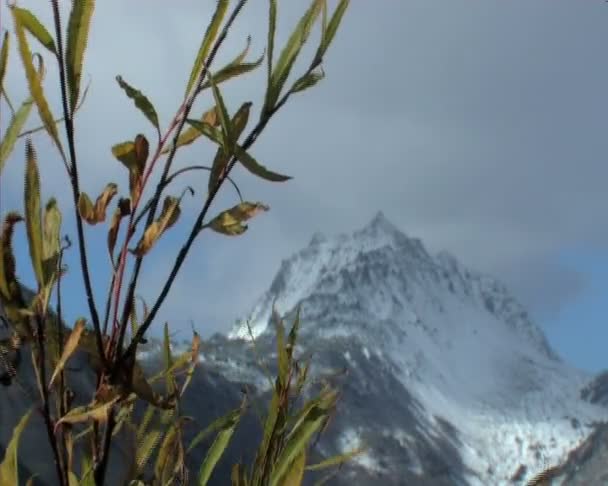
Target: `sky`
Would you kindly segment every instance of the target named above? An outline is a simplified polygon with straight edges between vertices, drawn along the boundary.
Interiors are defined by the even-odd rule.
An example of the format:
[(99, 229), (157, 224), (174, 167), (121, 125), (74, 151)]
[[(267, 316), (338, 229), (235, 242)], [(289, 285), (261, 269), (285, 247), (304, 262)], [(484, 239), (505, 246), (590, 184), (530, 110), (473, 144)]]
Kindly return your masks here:
[[(268, 287), (282, 260), (306, 244), (315, 230), (330, 234), (349, 232), (365, 225), (379, 209), (409, 236), (420, 237), (431, 251), (447, 249), (467, 265), (502, 279), (525, 305), (564, 359), (592, 372), (608, 367), (604, 344), (608, 339), (604, 316), (608, 310), (608, 226), (605, 222), (607, 166), (608, 63), (604, 60), (608, 39), (608, 5), (599, 0), (431, 0), (375, 1), (353, 0), (323, 66), (327, 76), (319, 85), (294, 97), (272, 121), (250, 152), (266, 166), (295, 178), (283, 184), (264, 182), (241, 169), (234, 173), (246, 199), (267, 203), (272, 209), (252, 221), (246, 234), (233, 239), (203, 231), (159, 315), (187, 338), (192, 321), (202, 334), (227, 331)], [(110, 153), (110, 146), (143, 133), (153, 141), (154, 130), (114, 81), (117, 74), (149, 96), (166, 128), (181, 101), (190, 70), (215, 1), (106, 0), (97, 2), (82, 82), (91, 81), (90, 93), (76, 118), (76, 140), (83, 188), (93, 199), (110, 180), (127, 190), (127, 174)], [(155, 299), (205, 194), (206, 174), (194, 173), (175, 184), (170, 194), (179, 195), (187, 184), (197, 191), (194, 197), (185, 197), (181, 221), (155, 246), (144, 268), (139, 293), (150, 303)], [(256, 59), (265, 48), (267, 1), (250, 0), (221, 50), (216, 66), (222, 65), (243, 49), (248, 35), (252, 36), (250, 59)], [(56, 195), (64, 212), (64, 231), (75, 236), (68, 181), (57, 154), (43, 133), (33, 136), (43, 179), (43, 199)], [(264, 93), (265, 72), (264, 68), (225, 85), (223, 94), (231, 114), (246, 100), (259, 109)], [(0, 177), (0, 209), (22, 209), (23, 139)], [(98, 307), (102, 305), (109, 280), (104, 226), (86, 228)], [(281, 46), (308, 4), (307, 0), (280, 1), (277, 46)], [(65, 287), (74, 315), (86, 315), (75, 245), (67, 258), (72, 271)], [(24, 77), (13, 45), (5, 86), (15, 104), (26, 97)], [(209, 162), (213, 155), (211, 144), (197, 143), (177, 154), (176, 167)], [(46, 95), (55, 114), (60, 115), (57, 68), (46, 52)], [(25, 283), (32, 282), (23, 232), (17, 235), (19, 269)], [(49, 4), (22, 0), (18, 4), (32, 9), (46, 26), (52, 26)], [(227, 186), (215, 203), (213, 215), (236, 203), (235, 195)], [(295, 69), (302, 72), (319, 36), (316, 30)], [(195, 105), (195, 115), (213, 106), (210, 92)], [(13, 26), (4, 1), (0, 11), (2, 30)], [(0, 127), (5, 130), (10, 114), (2, 102)], [(70, 1), (61, 2), (66, 24)]]

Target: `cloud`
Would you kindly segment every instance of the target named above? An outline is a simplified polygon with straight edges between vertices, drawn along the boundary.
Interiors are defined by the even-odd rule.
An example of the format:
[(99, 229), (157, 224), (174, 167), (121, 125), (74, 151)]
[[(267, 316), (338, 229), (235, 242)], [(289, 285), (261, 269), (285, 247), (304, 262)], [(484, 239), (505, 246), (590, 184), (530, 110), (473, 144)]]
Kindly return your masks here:
[[(379, 208), (410, 235), (421, 237), (431, 249), (448, 248), (470, 266), (501, 276), (542, 317), (584, 290), (584, 277), (560, 266), (558, 255), (571, 248), (604, 248), (608, 242), (608, 225), (603, 224), (608, 168), (603, 159), (608, 148), (604, 125), (608, 106), (608, 66), (604, 61), (607, 40), (604, 2), (570, 2), (563, 0), (514, 1), (414, 0), (407, 2), (353, 2), (326, 60), (327, 78), (314, 89), (295, 97), (269, 125), (252, 152), (265, 164), (296, 178), (280, 186), (258, 180), (240, 168), (235, 175), (248, 198), (268, 202), (273, 210), (251, 222), (250, 231), (238, 240), (206, 235), (197, 243), (161, 314), (183, 324), (190, 318), (213, 330), (222, 329), (239, 317), (269, 284), (282, 259), (306, 243), (315, 230), (336, 234), (363, 226)], [(165, 126), (179, 104), (212, 4), (192, 1), (175, 2), (170, 8), (160, 0), (145, 2), (99, 1), (84, 73), (93, 79), (90, 95), (78, 118), (78, 147), (84, 188), (95, 195), (109, 178), (126, 186), (125, 172), (111, 156), (109, 147), (142, 131), (153, 139), (153, 131), (113, 81), (117, 73), (151, 97)], [(197, 185), (198, 195), (187, 200), (188, 213), (152, 256), (158, 261), (145, 269), (144, 294), (154, 296), (174, 259), (180, 235), (184, 235), (204, 194), (205, 174), (184, 178), (175, 190), (176, 194), (187, 184)], [(241, 51), (249, 34), (254, 37), (250, 56), (255, 59), (264, 49), (267, 10), (252, 2), (245, 10), (218, 60), (219, 66)], [(69, 200), (65, 177), (50, 145), (40, 135), (34, 139), (40, 153), (46, 194), (59, 193), (65, 205)], [(248, 99), (259, 105), (266, 80), (264, 69), (225, 87), (231, 112)], [(19, 205), (22, 166), (20, 148), (3, 175), (2, 205)], [(305, 7), (295, 2), (281, 2), (279, 46)], [(13, 52), (6, 87), (16, 100), (26, 95)], [(202, 145), (190, 147), (178, 158), (176, 167), (209, 159), (212, 149)], [(56, 114), (60, 102), (51, 88), (57, 75), (50, 67), (47, 91)], [(235, 202), (229, 189), (215, 205), (214, 214)], [(36, 7), (46, 25), (50, 23), (48, 8)], [(197, 113), (212, 104), (209, 97), (197, 106)], [(8, 19), (6, 6), (1, 6), (2, 19)]]

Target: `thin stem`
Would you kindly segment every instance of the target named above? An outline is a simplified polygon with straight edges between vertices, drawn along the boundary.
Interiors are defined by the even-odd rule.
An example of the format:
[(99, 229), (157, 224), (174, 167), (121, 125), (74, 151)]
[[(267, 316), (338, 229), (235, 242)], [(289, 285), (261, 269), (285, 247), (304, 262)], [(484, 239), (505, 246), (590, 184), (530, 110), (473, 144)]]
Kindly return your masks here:
[[(202, 84), (217, 53), (235, 20), (244, 6), (247, 0), (240, 0), (231, 14), (223, 28), (210, 53), (207, 61), (204, 65), (195, 88), (194, 89), (194, 94), (186, 103), (173, 140), (173, 144), (155, 193), (147, 220), (146, 227), (153, 222), (163, 189), (178, 147), (177, 141), (194, 103), (198, 89)], [(136, 260), (131, 280), (128, 289), (121, 321), (119, 338), (115, 350), (115, 357), (121, 352), (127, 325), (127, 321), (131, 310), (130, 308), (141, 269), (143, 258), (139, 256)]]
[(68, 479), (65, 470), (55, 434), (50, 412), (48, 388), (46, 382), (46, 364), (43, 317), (37, 316), (37, 334), (38, 362), (36, 365), (39, 371), (39, 386), (41, 395), (43, 416), (47, 434), (53, 453), (55, 466), (59, 481), (62, 486), (68, 486)]
[(73, 121), (69, 110), (67, 98), (65, 67), (63, 61), (63, 49), (61, 31), (61, 24), (58, 4), (58, 0), (52, 0), (53, 12), (57, 45), (57, 59), (59, 66), (59, 70), (64, 121), (68, 143), (71, 167), (69, 173), (72, 190), (74, 211), (76, 220), (81, 267), (89, 309), (95, 333), (97, 349), (104, 369), (107, 365), (104, 351), (100, 323), (94, 299), (88, 264), (87, 251), (82, 220), (78, 210), (78, 201), (80, 193), (79, 184), (78, 168), (75, 150)]
[[(196, 237), (199, 233), (206, 215), (222, 184), (236, 164), (238, 160), (233, 156), (224, 173), (215, 186), (210, 192), (206, 201), (193, 226), (186, 242), (182, 247), (179, 252), (169, 276), (164, 285), (156, 301), (146, 319), (138, 329), (129, 346), (123, 354), (115, 363), (115, 370), (119, 368), (126, 358), (130, 358), (135, 352), (137, 345), (147, 331), (167, 296), (178, 273)], [(255, 142), (267, 125), (271, 117), (287, 102), (293, 91), (290, 89), (272, 109), (268, 110), (245, 140), (242, 146), (243, 150), (248, 150)], [(307, 74), (311, 69), (310, 67)]]
[(95, 485), (103, 485), (107, 468), (109, 456), (112, 432), (115, 424), (114, 410), (112, 407), (108, 413), (108, 419), (104, 431), (104, 435), (102, 441), (103, 446), (100, 461), (95, 467), (94, 471)]
[[(167, 178), (163, 186), (166, 187), (178, 176), (186, 172), (196, 170), (201, 170), (210, 171), (213, 169), (211, 167), (203, 165), (194, 165), (185, 167), (176, 171)], [(150, 209), (152, 205), (152, 199), (150, 199), (146, 205), (142, 210), (135, 220), (134, 227), (137, 227), (143, 217), (147, 214)], [(238, 195), (240, 202), (243, 202), (243, 198), (241, 192), (236, 183), (232, 178), (228, 177), (227, 180), (231, 183)]]

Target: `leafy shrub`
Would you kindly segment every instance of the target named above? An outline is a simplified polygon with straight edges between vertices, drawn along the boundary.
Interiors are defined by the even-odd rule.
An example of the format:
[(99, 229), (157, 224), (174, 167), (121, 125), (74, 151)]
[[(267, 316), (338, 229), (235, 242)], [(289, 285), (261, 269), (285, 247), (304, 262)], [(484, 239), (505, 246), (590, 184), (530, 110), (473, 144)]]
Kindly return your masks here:
[[(16, 426), (0, 467), (0, 484), (19, 484), (18, 441), (32, 414), (42, 415), (46, 435), (52, 449), (58, 483), (63, 486), (105, 484), (112, 443), (124, 436), (131, 445), (124, 483), (134, 485), (207, 484), (249, 403), (246, 394), (241, 406), (212, 423), (185, 446), (183, 431), (192, 419), (181, 414), (180, 404), (196, 369), (202, 338), (194, 331), (190, 350), (174, 357), (167, 323), (164, 328), (163, 353), (164, 371), (148, 377), (137, 359), (139, 345), (145, 346), (146, 338), (196, 238), (206, 229), (232, 237), (247, 231), (246, 221), (269, 209), (265, 204), (245, 200), (229, 175), (237, 164), (266, 181), (283, 182), (291, 178), (263, 166), (250, 151), (266, 126), (291, 97), (314, 86), (324, 77), (322, 62), (350, 1), (342, 0), (329, 12), (326, 0), (313, 0), (274, 62), (277, 0), (269, 0), (266, 55), (247, 62), (248, 46), (227, 65), (215, 69), (215, 57), (247, 0), (219, 0), (199, 48), (181, 104), (164, 132), (151, 99), (120, 76), (115, 77), (120, 88), (153, 127), (156, 140), (151, 144), (143, 133), (115, 144), (110, 150), (128, 174), (128, 193), (111, 181), (94, 200), (81, 187), (79, 173), (84, 169), (76, 151), (74, 116), (85, 99), (88, 88), (82, 89), (82, 76), (88, 35), (95, 7), (95, 0), (74, 0), (64, 34), (57, 0), (51, 0), (54, 36), (30, 10), (10, 4), (15, 36), (4, 33), (0, 54), (0, 98), (12, 112), (12, 119), (0, 143), (0, 173), (20, 139), (25, 138), (24, 212), (5, 212), (0, 235), (0, 301), (7, 318), (2, 320), (10, 333), (0, 344), (0, 382), (7, 387), (19, 382), (23, 355), (29, 352), (36, 377), (37, 402)], [(328, 386), (299, 408), (294, 406), (306, 383), (308, 366), (297, 362), (293, 355), (299, 323), (297, 318), (286, 338), (282, 321), (277, 317), (278, 368), (273, 395), (263, 422), (263, 436), (251, 467), (236, 463), (231, 471), (234, 486), (299, 485), (306, 469), (319, 469), (343, 463), (348, 457), (337, 457), (313, 466), (306, 464), (307, 450), (314, 436), (324, 428), (337, 403), (338, 393)], [(90, 316), (79, 318), (71, 328), (64, 324), (61, 283), (69, 274), (62, 258), (72, 245), (67, 235), (62, 236), (62, 213), (54, 197), (43, 204), (40, 195), (41, 180), (32, 136), (46, 131), (65, 170), (71, 191), (82, 280)], [(176, 178), (193, 169), (209, 171), (206, 195), (155, 302), (138, 317), (135, 299), (142, 267), (157, 242), (182, 216), (181, 201), (189, 190), (179, 195), (165, 195)], [(247, 133), (252, 102), (246, 101), (232, 114), (227, 111), (219, 85), (259, 68), (266, 61), (267, 81), (259, 118)], [(111, 283), (102, 315), (94, 297), (85, 227), (105, 224), (108, 211), (107, 247), (112, 267)], [(16, 109), (2, 84), (8, 65), (9, 43), (15, 41), (31, 95)], [(23, 221), (37, 289), (30, 296), (18, 280), (12, 240)], [(66, 364), (78, 353), (86, 355), (94, 391), (87, 404), (75, 403)], [(57, 118), (45, 95), (43, 55), (31, 51), (33, 38), (59, 67), (62, 117)], [(172, 169), (178, 148), (205, 140), (218, 147), (211, 165)], [(295, 62), (316, 24), (320, 25), (321, 39), (308, 68), (289, 84)], [(210, 218), (212, 203), (227, 180), (236, 187), (240, 202)], [(214, 436), (193, 482), (184, 460), (195, 446)], [(192, 115), (194, 101), (205, 94), (211, 97), (214, 106), (199, 115)], [(32, 130), (23, 130), (35, 104), (42, 125)], [(159, 182), (148, 201), (143, 197), (153, 175), (160, 174)], [(144, 406), (143, 414), (136, 422), (133, 415)], [(51, 297), (56, 296), (55, 310), (51, 310)]]

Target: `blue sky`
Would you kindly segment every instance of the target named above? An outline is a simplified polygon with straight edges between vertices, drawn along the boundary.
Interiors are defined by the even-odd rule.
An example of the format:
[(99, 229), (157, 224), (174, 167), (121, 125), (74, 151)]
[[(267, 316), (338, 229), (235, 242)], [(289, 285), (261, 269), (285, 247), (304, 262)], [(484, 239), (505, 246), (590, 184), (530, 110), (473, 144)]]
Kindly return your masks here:
[(605, 252), (584, 251), (566, 253), (562, 259), (564, 264), (580, 272), (586, 280), (585, 291), (576, 297), (559, 311), (558, 316), (543, 324), (550, 342), (566, 360), (576, 364), (580, 368), (596, 372), (608, 368), (608, 257)]

